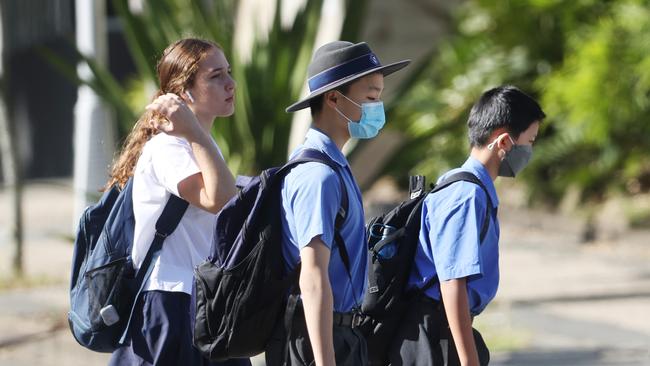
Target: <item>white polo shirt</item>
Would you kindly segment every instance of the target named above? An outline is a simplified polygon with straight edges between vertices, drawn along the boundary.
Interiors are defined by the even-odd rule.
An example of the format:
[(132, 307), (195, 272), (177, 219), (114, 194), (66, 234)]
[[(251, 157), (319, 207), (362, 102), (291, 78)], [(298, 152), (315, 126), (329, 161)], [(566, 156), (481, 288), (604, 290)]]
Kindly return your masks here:
[[(140, 267), (153, 240), (155, 231), (155, 225), (171, 193), (179, 196), (178, 183), (190, 176), (200, 172), (189, 143), (185, 139), (159, 133), (146, 143), (136, 165), (133, 184), (133, 204), (135, 219), (134, 243), (132, 257), (136, 268)], [(173, 233), (165, 239), (159, 258), (155, 261), (151, 276), (143, 290), (158, 290), (191, 293), (193, 277), (193, 268), (207, 258), (214, 233), (215, 215), (194, 206), (189, 205), (180, 223)]]

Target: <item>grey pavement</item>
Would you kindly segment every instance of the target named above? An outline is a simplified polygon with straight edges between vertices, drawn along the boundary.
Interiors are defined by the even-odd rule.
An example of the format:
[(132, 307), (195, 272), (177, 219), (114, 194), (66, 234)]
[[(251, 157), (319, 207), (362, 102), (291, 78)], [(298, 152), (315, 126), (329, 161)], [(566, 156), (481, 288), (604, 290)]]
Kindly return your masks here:
[[(505, 197), (500, 210), (501, 228), (501, 260), (502, 280), (497, 298), (477, 320), (477, 326), (484, 334), (493, 354), (493, 365), (596, 365), (650, 365), (650, 231), (629, 231), (615, 241), (580, 244), (582, 220), (567, 215), (551, 214), (505, 206), (509, 199)], [(77, 344), (70, 334), (66, 324), (67, 286), (72, 248), (70, 238), (73, 225), (71, 180), (50, 181), (30, 182), (25, 192), (25, 266), (31, 286), (0, 290), (0, 365), (105, 365), (109, 356), (88, 351)], [(12, 249), (7, 243), (6, 192), (0, 191), (0, 281), (7, 284)], [(258, 358), (255, 363), (262, 366), (264, 361)]]

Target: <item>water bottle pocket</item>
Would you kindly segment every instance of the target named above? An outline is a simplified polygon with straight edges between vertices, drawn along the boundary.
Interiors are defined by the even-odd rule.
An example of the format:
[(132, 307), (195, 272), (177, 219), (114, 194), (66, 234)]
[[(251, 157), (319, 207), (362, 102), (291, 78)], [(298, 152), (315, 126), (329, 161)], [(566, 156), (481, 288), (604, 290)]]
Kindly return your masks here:
[(371, 241), (373, 256), (381, 260), (388, 260), (392, 258), (397, 254), (398, 246), (398, 238), (403, 234), (404, 230), (402, 229), (398, 230), (393, 226), (382, 224), (374, 224), (370, 230)]

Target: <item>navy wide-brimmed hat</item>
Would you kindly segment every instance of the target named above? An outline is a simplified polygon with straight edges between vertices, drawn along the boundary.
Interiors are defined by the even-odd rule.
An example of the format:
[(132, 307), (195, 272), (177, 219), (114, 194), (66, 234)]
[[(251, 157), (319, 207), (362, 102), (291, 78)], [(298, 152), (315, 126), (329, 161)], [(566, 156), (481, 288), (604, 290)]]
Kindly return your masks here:
[(378, 58), (365, 42), (355, 44), (344, 41), (336, 41), (324, 45), (316, 51), (308, 68), (308, 83), (310, 94), (303, 99), (293, 104), (286, 109), (287, 112), (294, 112), (309, 107), (310, 100), (338, 87), (374, 72), (380, 72), (385, 76), (401, 69), (409, 64), (411, 60), (404, 60), (385, 65), (381, 64)]

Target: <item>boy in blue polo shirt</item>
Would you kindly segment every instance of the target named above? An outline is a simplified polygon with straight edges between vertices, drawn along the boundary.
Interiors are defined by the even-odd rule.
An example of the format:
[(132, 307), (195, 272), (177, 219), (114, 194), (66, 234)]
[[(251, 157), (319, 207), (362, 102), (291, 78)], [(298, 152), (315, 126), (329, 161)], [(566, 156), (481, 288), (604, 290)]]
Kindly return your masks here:
[[(499, 281), (499, 227), (497, 215), (498, 199), (493, 181), (499, 176), (513, 177), (525, 167), (532, 155), (532, 146), (545, 114), (535, 100), (513, 86), (503, 86), (486, 91), (471, 109), (468, 122), (471, 151), (469, 158), (462, 166), (443, 175), (439, 182), (459, 171), (469, 172), (478, 178), (484, 187), (467, 181), (460, 181), (425, 198), (422, 210), (419, 241), (409, 282), (409, 288), (425, 289), (407, 313), (390, 351), (390, 360), (392, 366), (405, 365), (488, 365), (489, 352), (478, 331), (472, 328), (472, 318), (481, 313), (496, 294)], [(481, 241), (483, 224), (489, 225)]]
[[(368, 362), (365, 340), (355, 326), (355, 312), (361, 304), (366, 282), (367, 258), (364, 218), (361, 193), (353, 177), (348, 162), (340, 149), (351, 138), (374, 138), (384, 125), (385, 119), (381, 98), (384, 77), (406, 66), (410, 62), (406, 60), (382, 66), (377, 57), (366, 44), (337, 41), (326, 44), (317, 50), (308, 69), (310, 95), (286, 109), (291, 112), (310, 107), (313, 119), (313, 123), (302, 146), (292, 153), (292, 157), (305, 149), (315, 149), (327, 155), (335, 167), (313, 162), (304, 163), (292, 169), (284, 179), (281, 194), (282, 199), (283, 253), (288, 269), (293, 269), (300, 264), (299, 287), (301, 292), (299, 305), (295, 312), (288, 333), (282, 323), (266, 349), (266, 361), (268, 366), (281, 365), (286, 356), (287, 365), (364, 365)], [(345, 194), (347, 200), (347, 211), (341, 225), (335, 223)]]

